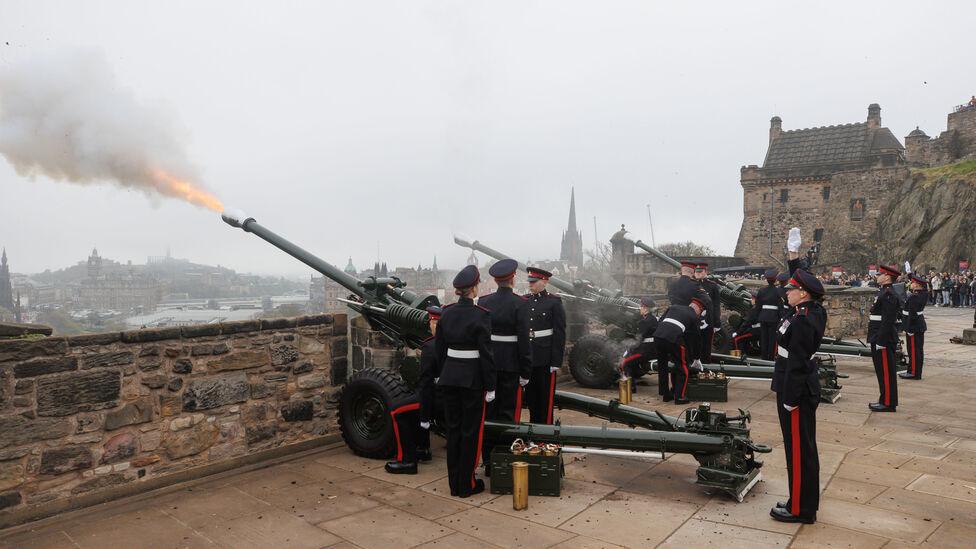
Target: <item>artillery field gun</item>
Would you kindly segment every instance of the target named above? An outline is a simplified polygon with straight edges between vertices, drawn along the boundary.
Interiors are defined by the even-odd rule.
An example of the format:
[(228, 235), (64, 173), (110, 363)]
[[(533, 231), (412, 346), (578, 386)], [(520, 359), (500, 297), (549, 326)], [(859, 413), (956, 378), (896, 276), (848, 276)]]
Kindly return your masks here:
[[(756, 460), (756, 453), (770, 453), (770, 447), (752, 442), (749, 437), (750, 414), (741, 410), (735, 418), (712, 410), (708, 404), (686, 410), (684, 418), (675, 418), (610, 401), (559, 391), (553, 400), (558, 408), (577, 411), (625, 425), (631, 428), (533, 424), (529, 423), (485, 422), (485, 444), (507, 443), (515, 438), (560, 444), (566, 451), (609, 450), (621, 455), (688, 453), (698, 461), (697, 480), (699, 484), (726, 492), (740, 501), (753, 485), (761, 479), (761, 462)], [(373, 328), (381, 332), (398, 346), (416, 349), (428, 335), (426, 307), (438, 303), (436, 297), (415, 294), (405, 289), (405, 284), (394, 278), (370, 278), (359, 280), (274, 233), (241, 212), (226, 211), (221, 217), (228, 224), (254, 234), (351, 291), (347, 306), (364, 316)], [(414, 389), (396, 371), (365, 367), (351, 374), (339, 394), (339, 425), (343, 439), (353, 452), (364, 457), (387, 459), (395, 454), (394, 426), (389, 412), (413, 397)], [(434, 431), (442, 434), (443, 420), (435, 412)]]

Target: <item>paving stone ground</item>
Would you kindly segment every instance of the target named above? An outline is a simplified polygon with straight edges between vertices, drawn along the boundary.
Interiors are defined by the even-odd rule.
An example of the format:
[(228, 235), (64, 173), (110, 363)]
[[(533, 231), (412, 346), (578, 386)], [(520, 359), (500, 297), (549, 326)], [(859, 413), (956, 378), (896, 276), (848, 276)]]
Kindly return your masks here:
[[(0, 547), (66, 548), (191, 547), (272, 548), (543, 547), (838, 547), (875, 548), (976, 547), (976, 405), (976, 348), (951, 344), (947, 340), (972, 324), (972, 310), (929, 308), (925, 380), (899, 382), (900, 406), (897, 414), (869, 413), (867, 403), (877, 398), (877, 383), (869, 359), (844, 359), (838, 369), (851, 376), (844, 383), (843, 398), (833, 405), (821, 405), (818, 416), (822, 496), (818, 524), (801, 526), (778, 523), (768, 517), (768, 509), (787, 493), (786, 470), (773, 396), (765, 382), (733, 380), (726, 409), (745, 408), (753, 412), (752, 439), (776, 447), (764, 460), (763, 478), (741, 504), (694, 485), (696, 462), (687, 455), (671, 455), (664, 459), (633, 460), (591, 455), (579, 461), (568, 460), (561, 498), (531, 497), (528, 511), (512, 511), (510, 496), (481, 495), (465, 500), (447, 497), (446, 467), (442, 445), (435, 448), (435, 459), (416, 476), (387, 476), (382, 462), (357, 457), (339, 445), (266, 467), (189, 485), (175, 492), (107, 504), (0, 532)], [(680, 408), (659, 402), (654, 386), (641, 385), (635, 405), (677, 416)], [(562, 411), (563, 423), (600, 424), (597, 420)], [(611, 398), (611, 391), (581, 390), (585, 393)], [(571, 381), (563, 389), (579, 390)]]

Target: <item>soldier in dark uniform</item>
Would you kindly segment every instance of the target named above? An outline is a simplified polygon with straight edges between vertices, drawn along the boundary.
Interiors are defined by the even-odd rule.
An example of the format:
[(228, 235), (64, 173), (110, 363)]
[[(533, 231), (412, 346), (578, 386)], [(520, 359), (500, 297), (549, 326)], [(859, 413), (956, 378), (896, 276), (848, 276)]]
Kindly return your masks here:
[[(518, 268), (518, 262), (511, 259), (501, 259), (488, 270), (498, 286), (497, 291), (478, 299), (478, 304), (491, 312), (491, 344), (496, 374), (496, 400), (488, 406), (487, 419), (511, 422), (519, 422), (521, 414), (523, 387), (528, 383), (532, 373), (531, 346), (529, 335), (527, 300), (513, 292), (514, 277)], [(486, 445), (482, 450), (486, 476), (490, 476), (490, 449)]]
[[(689, 305), (679, 305), (673, 304), (666, 310), (653, 334), (654, 342), (657, 347), (657, 362), (659, 378), (659, 392), (666, 403), (674, 398), (676, 404), (688, 403), (687, 392), (687, 381), (690, 376), (691, 357), (697, 352), (700, 344), (698, 325), (702, 315), (707, 309), (708, 296), (699, 290), (689, 301)], [(669, 371), (673, 389), (669, 388)], [(669, 362), (673, 362), (674, 366), (669, 369)]]
[(781, 318), (788, 318), (792, 316), (794, 312), (793, 308), (789, 305), (787, 297), (787, 289), (786, 287), (791, 277), (791, 273), (784, 272), (778, 274), (776, 279), (777, 281), (777, 289), (780, 295), (783, 304), (783, 308), (781, 312)]
[(560, 298), (549, 293), (546, 289), (551, 273), (535, 267), (528, 267), (527, 272), (530, 285), (530, 294), (526, 294), (529, 319), (529, 334), (532, 344), (532, 372), (529, 383), (525, 388), (531, 423), (553, 424), (553, 403), (556, 374), (561, 367), (564, 355), (566, 336), (566, 315)]
[(674, 305), (689, 305), (691, 299), (701, 287), (700, 282), (694, 279), (694, 271), (697, 264), (691, 261), (680, 261), (680, 276), (669, 283), (668, 288), (668, 294), (669, 304)]
[(459, 299), (457, 303), (444, 307), (435, 336), (435, 347), (439, 369), (438, 387), (442, 398), (447, 434), (447, 456), (448, 476), (451, 495), (465, 498), (484, 491), (484, 480), (474, 478), (480, 455), (486, 406), (495, 398), (496, 381), (490, 341), (491, 329), (489, 311), (474, 304), (473, 299), (477, 296), (480, 274), (475, 266), (467, 265), (452, 281)]
[(927, 329), (924, 313), (924, 308), (928, 301), (927, 282), (922, 275), (912, 274), (910, 281), (912, 293), (908, 298), (902, 313), (904, 318), (904, 329), (906, 337), (906, 349), (909, 355), (909, 370), (898, 375), (904, 379), (921, 379), (924, 355), (924, 334)]
[[(655, 305), (653, 299), (643, 296), (640, 301), (640, 309), (641, 319), (638, 324), (637, 342), (625, 354), (621, 364), (622, 373), (633, 380), (637, 379), (642, 370), (641, 364), (649, 362), (657, 357), (657, 349), (653, 335), (658, 325), (658, 320), (652, 313), (652, 309)], [(632, 385), (632, 392), (637, 393), (635, 381)]]
[(721, 307), (719, 287), (715, 282), (707, 279), (708, 262), (700, 262), (695, 266), (694, 277), (700, 284), (710, 299), (710, 308), (702, 322), (701, 329), (701, 350), (699, 358), (703, 363), (710, 363), (714, 336), (721, 328)]
[[(396, 441), (396, 459), (387, 463), (384, 469), (390, 474), (417, 474), (417, 460), (426, 462), (432, 459), (430, 447), (430, 435), (429, 430), (433, 419), (436, 415), (434, 409), (435, 404), (434, 383), (439, 374), (437, 370), (434, 335), (422, 342), (420, 357), (420, 372), (417, 391), (411, 398), (399, 404), (391, 413)], [(436, 334), (436, 327), (442, 311), (440, 307), (427, 307), (431, 334)]]
[(795, 310), (791, 316), (783, 320), (777, 332), (777, 354), (771, 388), (776, 394), (776, 406), (784, 442), (789, 480), (789, 499), (776, 505), (770, 512), (771, 517), (782, 522), (814, 524), (819, 506), (819, 458), (816, 440), (816, 411), (819, 404), (820, 390), (818, 367), (814, 359), (823, 337), (827, 319), (826, 312), (821, 304), (825, 289), (818, 279), (810, 273), (798, 268), (798, 252), (791, 251), (790, 268), (793, 274), (787, 285), (789, 303)]
[(870, 311), (867, 339), (871, 346), (874, 365), (879, 384), (879, 402), (869, 404), (870, 410), (880, 412), (895, 412), (898, 404), (895, 347), (899, 344), (896, 325), (901, 308), (900, 301), (891, 284), (901, 273), (895, 268), (880, 264), (876, 277), (879, 288), (877, 298)]
[(777, 270), (770, 269), (765, 272), (765, 277), (768, 285), (757, 292), (754, 308), (756, 312), (756, 316), (760, 324), (760, 340), (761, 358), (767, 360), (775, 359), (776, 331), (780, 321), (783, 309), (783, 303), (776, 285)]
[(740, 351), (745, 355), (748, 350), (750, 341), (758, 340), (760, 336), (760, 329), (761, 325), (758, 320), (758, 312), (754, 306), (743, 319), (736, 331), (732, 335), (732, 349)]

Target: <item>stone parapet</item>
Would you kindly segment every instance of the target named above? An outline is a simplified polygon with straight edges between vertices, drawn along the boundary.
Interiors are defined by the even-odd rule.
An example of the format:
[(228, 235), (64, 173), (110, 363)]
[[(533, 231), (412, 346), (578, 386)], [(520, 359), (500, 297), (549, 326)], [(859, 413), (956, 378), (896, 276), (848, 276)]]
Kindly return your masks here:
[(305, 448), (311, 440), (335, 431), (334, 413), (326, 401), (345, 377), (347, 354), (347, 316), (338, 314), (62, 337), (0, 340), (0, 527), (45, 506), (63, 508), (63, 502), (100, 493), (117, 493), (119, 487), (141, 483), (158, 487), (167, 476), (186, 478), (188, 471), (294, 445)]

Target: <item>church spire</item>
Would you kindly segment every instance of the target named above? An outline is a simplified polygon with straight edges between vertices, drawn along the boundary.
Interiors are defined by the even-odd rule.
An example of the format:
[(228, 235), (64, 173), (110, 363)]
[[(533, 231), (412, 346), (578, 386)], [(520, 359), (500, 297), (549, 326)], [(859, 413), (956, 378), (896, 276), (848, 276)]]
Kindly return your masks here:
[(571, 189), (571, 200), (567, 232), (576, 233), (577, 231), (576, 215), (575, 204), (575, 189), (573, 186)]
[(577, 227), (576, 219), (575, 198), (575, 188), (571, 188), (571, 199), (568, 223), (566, 231), (563, 233), (560, 256), (560, 260), (565, 261), (572, 266), (581, 267), (583, 263), (582, 240), (582, 233)]

